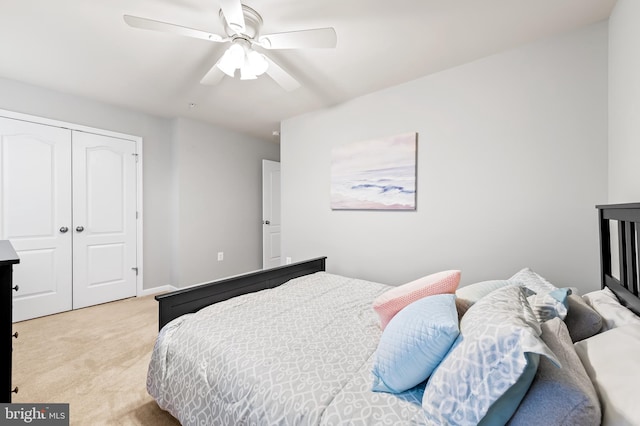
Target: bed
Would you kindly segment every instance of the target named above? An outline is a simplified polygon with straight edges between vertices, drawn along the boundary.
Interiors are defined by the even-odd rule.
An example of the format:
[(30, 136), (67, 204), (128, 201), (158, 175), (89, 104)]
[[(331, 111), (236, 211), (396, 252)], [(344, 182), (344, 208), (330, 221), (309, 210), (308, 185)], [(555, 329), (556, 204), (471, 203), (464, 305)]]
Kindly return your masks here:
[[(639, 424), (628, 387), (619, 377), (638, 367), (628, 352), (640, 346), (640, 300), (638, 296), (638, 229), (640, 204), (598, 205), (602, 290), (579, 296), (551, 283), (526, 267), (511, 278), (474, 284), (458, 289), (459, 271), (443, 271), (398, 287), (330, 274), (324, 257), (239, 276), (158, 296), (160, 330), (149, 366), (146, 388), (158, 404), (185, 425), (308, 425), (368, 424), (372, 425), (463, 424)], [(626, 352), (619, 355), (618, 371), (612, 372), (600, 348), (619, 344)]]

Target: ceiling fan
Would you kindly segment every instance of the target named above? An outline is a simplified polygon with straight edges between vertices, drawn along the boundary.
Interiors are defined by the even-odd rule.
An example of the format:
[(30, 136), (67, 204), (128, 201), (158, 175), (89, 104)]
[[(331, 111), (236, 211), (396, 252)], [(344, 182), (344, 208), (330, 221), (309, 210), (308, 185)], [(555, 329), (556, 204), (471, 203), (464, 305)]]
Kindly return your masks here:
[(237, 0), (219, 0), (221, 8), (219, 14), (225, 30), (225, 36), (196, 29), (136, 16), (124, 15), (125, 22), (132, 27), (149, 30), (172, 33), (219, 43), (230, 43), (229, 47), (201, 80), (201, 84), (214, 85), (220, 82), (225, 75), (235, 77), (237, 69), (242, 80), (255, 79), (264, 72), (288, 92), (300, 88), (300, 83), (269, 57), (254, 48), (267, 50), (309, 48), (334, 48), (337, 44), (337, 37), (334, 28), (330, 27), (285, 32), (262, 35), (260, 32), (263, 22), (259, 13)]

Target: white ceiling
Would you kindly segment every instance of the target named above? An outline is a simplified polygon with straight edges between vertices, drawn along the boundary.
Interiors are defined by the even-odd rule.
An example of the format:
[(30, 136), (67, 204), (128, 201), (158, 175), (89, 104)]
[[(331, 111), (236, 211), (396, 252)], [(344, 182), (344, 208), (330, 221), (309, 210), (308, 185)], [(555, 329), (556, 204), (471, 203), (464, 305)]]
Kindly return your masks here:
[(122, 14), (140, 16), (220, 34), (225, 34), (218, 16), (219, 0), (0, 0), (0, 77), (15, 80), (165, 117), (189, 117), (270, 140), (283, 119), (337, 104), (361, 95), (405, 82), (526, 43), (606, 19), (616, 0), (243, 0), (245, 4), (257, 10), (263, 18), (262, 34), (330, 26), (336, 28), (338, 48), (270, 51), (271, 57), (303, 84), (302, 88), (287, 93), (266, 75), (250, 82), (226, 77), (218, 86), (203, 86), (199, 82), (228, 45), (162, 33), (131, 28), (124, 23)]

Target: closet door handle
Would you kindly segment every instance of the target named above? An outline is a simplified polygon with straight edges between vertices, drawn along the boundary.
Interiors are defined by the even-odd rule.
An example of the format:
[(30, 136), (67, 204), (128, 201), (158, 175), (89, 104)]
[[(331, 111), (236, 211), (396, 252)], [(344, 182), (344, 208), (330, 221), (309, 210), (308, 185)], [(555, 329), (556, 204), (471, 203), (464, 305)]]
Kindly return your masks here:
[(82, 226), (78, 226), (77, 228), (76, 226), (76, 231), (78, 232), (82, 232), (84, 231), (84, 227)]
[(69, 228), (68, 230), (68, 227), (64, 226), (59, 229), (60, 233), (64, 233), (68, 232)]

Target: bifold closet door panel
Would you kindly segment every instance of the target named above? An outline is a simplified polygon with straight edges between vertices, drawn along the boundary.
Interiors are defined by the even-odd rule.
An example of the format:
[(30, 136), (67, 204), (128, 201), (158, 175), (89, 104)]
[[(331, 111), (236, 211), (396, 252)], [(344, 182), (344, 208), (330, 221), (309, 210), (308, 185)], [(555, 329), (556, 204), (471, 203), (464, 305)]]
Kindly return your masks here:
[(21, 260), (14, 268), (13, 283), (19, 287), (13, 298), (13, 318), (14, 322), (72, 309), (72, 268), (71, 264), (72, 248), (71, 215), (72, 211), (71, 188), (71, 130), (14, 119), (0, 117), (0, 239), (9, 239)]
[(74, 131), (72, 136), (73, 142), (72, 162), (73, 166), (73, 282), (73, 309), (129, 297), (136, 296), (136, 145), (134, 141), (94, 134)]

